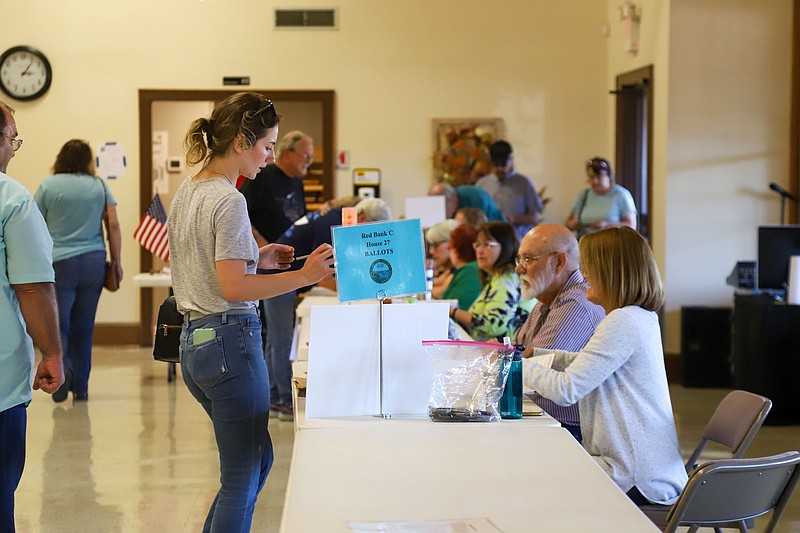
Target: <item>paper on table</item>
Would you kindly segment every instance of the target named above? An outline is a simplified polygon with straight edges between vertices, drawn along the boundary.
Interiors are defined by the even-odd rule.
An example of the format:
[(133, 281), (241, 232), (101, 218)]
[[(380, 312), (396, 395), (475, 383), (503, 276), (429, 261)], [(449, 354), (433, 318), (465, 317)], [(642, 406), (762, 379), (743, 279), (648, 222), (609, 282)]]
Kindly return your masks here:
[(554, 352), (549, 352), (544, 354), (535, 356), (531, 360), (536, 363), (545, 368), (551, 369), (554, 358)]
[[(378, 349), (379, 335), (379, 304), (365, 304), (360, 305), (314, 306), (311, 312), (311, 331), (309, 341), (308, 386), (306, 408), (306, 418), (373, 415), (380, 414)], [(406, 305), (385, 304), (384, 309), (383, 359), (384, 371), (383, 413), (395, 415), (426, 415), (433, 373), (433, 363), (422, 348), (421, 340), (447, 338), (448, 304)]]
[(371, 533), (375, 532), (388, 533), (503, 533), (487, 518), (473, 518), (471, 519), (445, 520), (428, 521), (362, 522), (348, 521), (348, 525), (354, 533)]
[(543, 415), (544, 411), (532, 400), (529, 394), (525, 394), (523, 397), (522, 408), (522, 412), (523, 416), (539, 416)]
[[(528, 401), (523, 400), (523, 416), (537, 416), (543, 414), (543, 410), (536, 405), (535, 402), (531, 401), (528, 395), (534, 391), (525, 386), (525, 394)], [(554, 352), (548, 352), (541, 355), (538, 355), (531, 358), (532, 361), (545, 368), (551, 368), (554, 358)]]

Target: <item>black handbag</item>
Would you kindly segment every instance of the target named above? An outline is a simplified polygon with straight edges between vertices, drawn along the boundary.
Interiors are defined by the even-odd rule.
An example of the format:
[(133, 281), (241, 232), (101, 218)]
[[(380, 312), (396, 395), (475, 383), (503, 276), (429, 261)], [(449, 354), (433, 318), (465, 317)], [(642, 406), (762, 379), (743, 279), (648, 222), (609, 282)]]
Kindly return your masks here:
[(106, 261), (105, 273), (104, 288), (112, 292), (118, 291), (120, 285), (120, 281), (117, 270), (115, 262), (111, 261)]
[(159, 309), (156, 327), (154, 343), (153, 356), (155, 360), (160, 361), (174, 363), (180, 363), (179, 352), (180, 338), (184, 317), (177, 309), (176, 301), (174, 296), (169, 296), (161, 305)]

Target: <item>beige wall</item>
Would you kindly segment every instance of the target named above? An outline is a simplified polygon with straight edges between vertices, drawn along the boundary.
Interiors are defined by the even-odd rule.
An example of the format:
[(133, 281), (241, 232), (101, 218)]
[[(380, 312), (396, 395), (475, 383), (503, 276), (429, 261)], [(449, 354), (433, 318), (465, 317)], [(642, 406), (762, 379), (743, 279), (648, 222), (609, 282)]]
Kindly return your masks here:
[[(380, 167), (383, 195), (397, 214), (402, 213), (405, 197), (425, 194), (431, 178), (431, 119), (498, 116), (505, 119), (507, 137), (517, 150), (517, 167), (553, 198), (544, 220), (561, 223), (584, 182), (583, 161), (590, 155), (613, 154), (613, 99), (607, 94), (618, 74), (652, 63), (655, 71), (654, 232), (656, 254), (666, 280), (668, 300), (666, 350), (679, 352), (678, 310), (684, 305), (729, 305), (732, 291), (723, 282), (736, 260), (755, 256), (755, 227), (777, 220), (778, 199), (765, 189), (770, 180), (786, 184), (787, 168), (791, 0), (638, 0), (642, 15), (640, 51), (636, 56), (624, 53), (618, 11), (621, 0), (508, 0), (490, 3), (477, 0), (337, 1), (341, 25), (337, 31), (276, 31), (271, 28), (271, 4), (252, 0), (82, 1), (79, 11), (57, 0), (32, 0), (5, 4), (3, 17), (21, 23), (6, 25), (0, 48), (26, 43), (46, 52), (56, 76), (50, 92), (38, 102), (14, 104), (24, 146), (9, 171), (33, 191), (45, 174), (61, 144), (70, 137), (84, 137), (95, 145), (110, 140), (121, 142), (128, 153), (128, 172), (111, 186), (118, 199), (124, 234), (130, 236), (140, 217), (137, 90), (141, 88), (219, 88), (224, 75), (249, 75), (256, 89), (335, 89), (338, 148), (350, 150), (352, 167)], [(137, 322), (139, 293), (127, 282), (117, 294), (103, 294), (98, 322)], [(138, 271), (138, 245), (126, 239), (123, 264), (128, 276)], [(337, 171), (337, 196), (351, 192), (351, 170)], [(286, 0), (280, 7), (309, 7), (303, 0)]]
[[(667, 297), (665, 332), (665, 352), (680, 353), (680, 308), (684, 306), (732, 306), (733, 289), (724, 282), (737, 260), (756, 259), (756, 229), (760, 224), (779, 223), (779, 200), (766, 186), (774, 180), (788, 187), (788, 169), (792, 0), (753, 2), (746, 0), (637, 0), (642, 14), (640, 52), (634, 55), (624, 52), (617, 2), (608, 1), (608, 17), (610, 21), (608, 85), (612, 88), (616, 75), (650, 64), (654, 65), (653, 198), (654, 250), (665, 281)], [(614, 146), (614, 106), (609, 107), (608, 140)]]
[[(140, 217), (137, 90), (141, 88), (219, 88), (224, 75), (250, 75), (253, 87), (283, 89), (332, 89), (336, 91), (338, 148), (350, 150), (352, 167), (377, 167), (382, 169), (383, 195), (397, 214), (402, 213), (405, 196), (425, 194), (431, 180), (432, 118), (498, 116), (505, 118), (508, 139), (516, 146), (518, 167), (554, 198), (545, 219), (561, 222), (583, 181), (582, 161), (590, 154), (601, 153), (607, 149), (606, 38), (600, 31), (607, 18), (604, 4), (595, 0), (542, 1), (512, 0), (492, 4), (475, 0), (417, 0), (370, 2), (347, 0), (339, 1), (339, 31), (273, 31), (270, 3), (248, 0), (82, 1), (80, 7), (54, 0), (30, 0), (3, 5), (3, 19), (19, 21), (4, 28), (0, 49), (27, 43), (47, 53), (54, 70), (54, 82), (47, 96), (33, 103), (14, 103), (24, 146), (8, 169), (32, 191), (44, 177), (60, 145), (70, 137), (83, 137), (95, 145), (112, 140), (122, 143), (128, 155), (127, 173), (110, 186), (118, 199), (123, 235), (130, 236)], [(102, 295), (98, 322), (138, 322), (138, 292), (128, 281), (118, 293)], [(122, 262), (128, 278), (138, 270), (138, 247), (130, 237), (125, 239)], [(336, 195), (352, 191), (350, 171), (338, 171)], [(305, 0), (282, 1), (281, 7), (309, 7)]]
[[(610, 89), (616, 87), (616, 77), (620, 75), (649, 65), (653, 66), (654, 95), (653, 110), (653, 150), (652, 157), (654, 189), (652, 210), (653, 222), (653, 245), (662, 273), (664, 266), (665, 242), (665, 223), (667, 210), (665, 190), (666, 178), (666, 164), (665, 160), (667, 128), (667, 111), (669, 99), (668, 87), (669, 73), (668, 63), (669, 47), (670, 0), (641, 0), (636, 2), (641, 14), (639, 50), (635, 54), (625, 51), (623, 35), (623, 27), (618, 8), (623, 2), (609, 0), (607, 15), (611, 22), (608, 46), (609, 66), (607, 84)], [(613, 160), (615, 132), (615, 109), (613, 99), (609, 98), (607, 122), (609, 146), (608, 152)]]
[(673, 332), (666, 349), (677, 352), (679, 348), (674, 332), (679, 330), (680, 306), (731, 306), (734, 290), (724, 282), (737, 260), (756, 259), (757, 226), (779, 223), (780, 207), (778, 195), (768, 190), (768, 183), (775, 181), (788, 188), (792, 0), (672, 0), (670, 32), (666, 199), (667, 203), (665, 273), (668, 290), (667, 332)]

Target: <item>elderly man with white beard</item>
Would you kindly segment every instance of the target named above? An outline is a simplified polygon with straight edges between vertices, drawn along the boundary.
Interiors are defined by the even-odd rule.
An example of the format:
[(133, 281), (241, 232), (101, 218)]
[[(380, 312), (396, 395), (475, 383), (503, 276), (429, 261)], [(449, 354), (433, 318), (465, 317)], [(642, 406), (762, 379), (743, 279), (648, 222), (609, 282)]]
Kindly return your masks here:
[[(530, 300), (536, 298), (538, 302), (523, 325), (515, 335), (514, 344), (525, 344), (526, 355), (535, 348), (555, 349), (576, 352), (583, 348), (605, 315), (603, 308), (588, 301), (586, 297), (588, 286), (579, 268), (579, 249), (577, 240), (569, 229), (560, 224), (543, 224), (532, 229), (524, 237), (519, 248), (515, 270), (520, 277), (522, 298)], [(581, 443), (580, 419), (577, 404), (566, 407), (560, 406), (534, 392), (532, 399), (545, 411), (557, 420)]]

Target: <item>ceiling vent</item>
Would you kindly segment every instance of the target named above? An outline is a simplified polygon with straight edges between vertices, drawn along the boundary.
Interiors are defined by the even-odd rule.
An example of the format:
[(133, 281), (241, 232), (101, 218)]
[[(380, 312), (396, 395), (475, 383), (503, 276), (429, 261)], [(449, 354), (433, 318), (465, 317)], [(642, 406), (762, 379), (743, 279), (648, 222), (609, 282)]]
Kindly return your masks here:
[(275, 9), (275, 28), (282, 29), (295, 29), (299, 28), (308, 29), (337, 29), (336, 10), (331, 8), (326, 9)]

